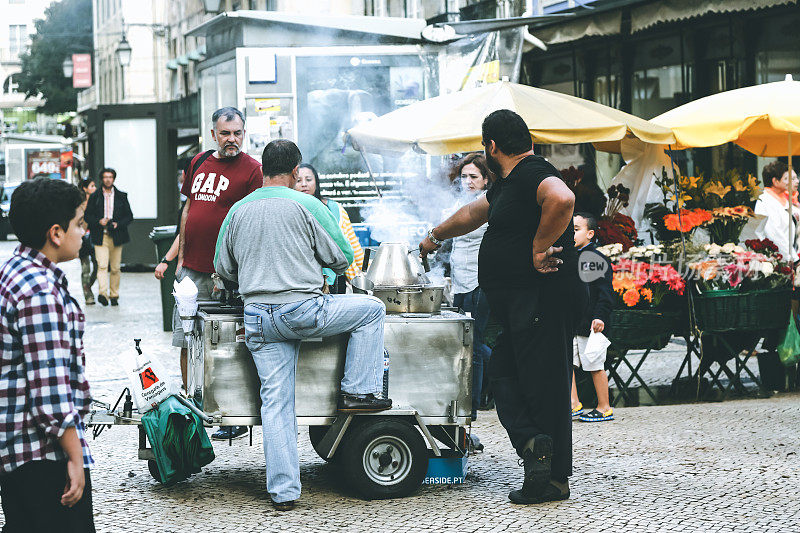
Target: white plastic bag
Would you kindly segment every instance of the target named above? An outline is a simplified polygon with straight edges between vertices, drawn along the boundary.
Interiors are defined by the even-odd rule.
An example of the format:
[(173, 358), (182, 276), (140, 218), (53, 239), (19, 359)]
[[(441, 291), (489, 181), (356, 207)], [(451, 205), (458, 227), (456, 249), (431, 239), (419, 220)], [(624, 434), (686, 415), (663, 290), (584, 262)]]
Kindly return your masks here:
[(607, 348), (611, 343), (603, 333), (592, 331), (589, 336), (587, 341), (584, 355), (589, 362), (596, 363), (602, 360), (605, 360)]
[(132, 396), (139, 412), (143, 414), (156, 406), (171, 395), (179, 392), (178, 387), (171, 378), (162, 364), (154, 357), (141, 353), (137, 346), (137, 350), (132, 350), (121, 355), (120, 358), (128, 379)]

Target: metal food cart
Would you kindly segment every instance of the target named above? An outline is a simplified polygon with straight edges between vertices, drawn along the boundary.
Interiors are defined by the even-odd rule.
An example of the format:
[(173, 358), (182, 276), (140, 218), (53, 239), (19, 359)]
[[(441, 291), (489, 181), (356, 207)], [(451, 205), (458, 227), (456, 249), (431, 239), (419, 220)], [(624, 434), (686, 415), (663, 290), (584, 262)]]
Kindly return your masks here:
[[(430, 458), (463, 460), (466, 456), (468, 432), (471, 421), (472, 319), (454, 309), (443, 308), (437, 313), (387, 314), (385, 326), (385, 388), (393, 402), (392, 410), (367, 414), (345, 414), (337, 412), (336, 403), (344, 366), (347, 335), (302, 340), (296, 378), (296, 411), (299, 424), (309, 426), (309, 437), (315, 451), (324, 459), (338, 464), (350, 485), (366, 498), (388, 498), (405, 496), (421, 485), (426, 477)], [(200, 304), (190, 342), (188, 366), (188, 391), (203, 410), (205, 425), (260, 425), (260, 382), (251, 356), (245, 345), (242, 305), (225, 305), (218, 302), (205, 302)], [(87, 424), (98, 429), (108, 425), (139, 424), (139, 459), (148, 460), (151, 474), (160, 481), (152, 450), (149, 446), (138, 415), (128, 400), (122, 408), (108, 408), (92, 411)]]

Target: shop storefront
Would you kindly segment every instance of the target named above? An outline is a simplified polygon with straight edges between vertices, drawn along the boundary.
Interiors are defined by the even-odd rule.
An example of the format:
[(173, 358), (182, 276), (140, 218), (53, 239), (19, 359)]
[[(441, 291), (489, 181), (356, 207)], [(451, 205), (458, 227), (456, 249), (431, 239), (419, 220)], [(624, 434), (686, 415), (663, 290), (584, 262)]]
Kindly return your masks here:
[[(782, 80), (787, 73), (800, 80), (800, 11), (795, 1), (763, 0), (748, 2), (662, 2), (607, 2), (618, 7), (585, 11), (569, 22), (537, 27), (529, 30), (549, 44), (547, 52), (536, 49), (523, 56), (522, 81), (531, 85), (594, 100), (648, 119), (697, 98), (745, 86)], [(752, 155), (735, 146), (727, 145), (715, 148), (687, 150), (676, 155), (682, 171), (689, 175), (718, 173), (726, 168), (738, 167), (755, 174), (769, 160)], [(560, 168), (583, 165), (587, 171), (597, 173), (601, 186), (609, 182), (621, 165), (620, 156), (598, 153), (586, 146), (542, 147)]]

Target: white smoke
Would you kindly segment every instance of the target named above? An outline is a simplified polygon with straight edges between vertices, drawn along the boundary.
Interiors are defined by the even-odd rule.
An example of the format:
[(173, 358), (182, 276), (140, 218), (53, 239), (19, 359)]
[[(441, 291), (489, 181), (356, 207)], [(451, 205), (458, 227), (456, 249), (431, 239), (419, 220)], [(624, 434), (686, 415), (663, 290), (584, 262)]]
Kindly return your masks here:
[[(450, 163), (449, 158), (427, 158), (413, 152), (407, 152), (402, 159), (398, 174), (402, 176), (395, 190), (400, 192), (400, 197), (382, 199), (368, 207), (364, 207), (361, 212), (364, 222), (370, 227), (372, 239), (382, 242), (397, 242), (406, 243), (410, 249), (416, 249), (421, 241), (425, 238), (429, 229), (437, 225), (452, 214), (460, 206), (475, 197), (460, 193), (459, 183), (452, 185), (447, 177)], [(431, 282), (437, 285), (443, 285), (445, 281), (445, 265), (449, 260), (449, 252), (438, 252), (429, 256), (430, 271), (427, 275)]]

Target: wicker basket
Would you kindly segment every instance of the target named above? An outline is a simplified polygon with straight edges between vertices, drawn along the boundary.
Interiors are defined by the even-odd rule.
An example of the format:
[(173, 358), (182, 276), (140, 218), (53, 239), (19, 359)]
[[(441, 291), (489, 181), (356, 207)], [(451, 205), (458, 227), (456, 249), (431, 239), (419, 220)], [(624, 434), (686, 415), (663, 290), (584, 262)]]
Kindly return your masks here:
[(695, 312), (699, 328), (703, 331), (714, 332), (753, 330), (764, 330), (785, 328), (788, 322), (790, 306), (790, 289), (779, 289), (777, 290), (755, 291), (722, 290), (705, 292), (694, 297)]
[(617, 309), (612, 311), (608, 336), (613, 348), (626, 350), (633, 349), (662, 349), (667, 345), (676, 327), (676, 323), (679, 317), (679, 313), (675, 311), (669, 311), (654, 309)]

